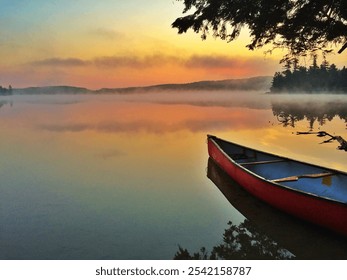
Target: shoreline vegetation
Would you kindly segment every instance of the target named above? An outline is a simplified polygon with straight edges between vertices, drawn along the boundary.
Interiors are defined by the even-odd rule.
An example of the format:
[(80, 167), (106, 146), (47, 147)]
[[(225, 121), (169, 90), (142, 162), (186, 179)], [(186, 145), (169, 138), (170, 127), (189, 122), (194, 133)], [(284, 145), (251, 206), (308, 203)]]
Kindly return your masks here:
[(13, 90), (11, 85), (7, 88), (3, 88), (5, 87), (0, 86), (0, 96), (12, 95), (13, 94)]
[(276, 72), (273, 78), (270, 90), (271, 93), (306, 93), (310, 94), (323, 93), (332, 93), (347, 94), (347, 70), (345, 66), (339, 70), (335, 64), (330, 64), (324, 59), (320, 66), (317, 62), (317, 55), (313, 56), (313, 64), (307, 68), (306, 66), (300, 66), (297, 59), (286, 61), (283, 72)]

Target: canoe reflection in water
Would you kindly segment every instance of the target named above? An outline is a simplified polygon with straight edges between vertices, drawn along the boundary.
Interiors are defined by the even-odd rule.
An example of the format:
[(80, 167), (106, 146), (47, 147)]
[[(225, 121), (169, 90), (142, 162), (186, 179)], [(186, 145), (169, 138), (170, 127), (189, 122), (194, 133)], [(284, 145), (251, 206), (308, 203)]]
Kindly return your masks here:
[(321, 227), (313, 225), (278, 210), (263, 202), (251, 195), (233, 180), (210, 158), (208, 162), (208, 170), (207, 175), (220, 190), (228, 200), (246, 219), (253, 229), (263, 232), (267, 236), (275, 241), (279, 247), (285, 248), (293, 254), (296, 259), (347, 259), (347, 238), (336, 234)]
[[(192, 254), (186, 249), (180, 247), (174, 258), (179, 260), (186, 259), (218, 259), (227, 260), (231, 259), (242, 260), (263, 260), (286, 259), (294, 258), (294, 255), (287, 250), (282, 248), (274, 241), (261, 231), (249, 220), (246, 219), (238, 225), (228, 222), (228, 228), (224, 230), (223, 239), (223, 243), (213, 247), (210, 254), (203, 246), (200, 251)], [(241, 199), (244, 194), (245, 193), (234, 192), (232, 184), (229, 187), (230, 182), (225, 176), (224, 172), (210, 159), (208, 163), (208, 177), (216, 184), (229, 200), (231, 203), (234, 199), (232, 197), (241, 195)], [(227, 195), (229, 191), (232, 196)]]

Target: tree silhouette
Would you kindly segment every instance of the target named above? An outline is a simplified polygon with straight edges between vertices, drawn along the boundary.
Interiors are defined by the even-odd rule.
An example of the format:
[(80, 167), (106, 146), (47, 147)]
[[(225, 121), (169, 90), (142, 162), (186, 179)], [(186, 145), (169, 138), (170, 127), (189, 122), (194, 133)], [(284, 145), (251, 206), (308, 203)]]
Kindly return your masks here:
[(340, 53), (347, 47), (347, 0), (176, 0), (184, 2), (185, 7), (183, 11), (185, 13), (191, 10), (190, 14), (178, 18), (173, 22), (172, 27), (177, 28), (180, 34), (185, 32), (190, 29), (201, 34), (202, 39), (206, 39), (207, 36), (211, 31), (213, 36), (223, 40), (232, 41), (237, 38), (243, 28), (247, 28), (250, 32), (251, 42), (246, 46), (251, 50), (262, 47), (267, 44), (271, 44), (275, 47), (288, 48), (290, 57), (305, 55), (309, 52), (314, 52), (318, 50), (332, 51), (328, 49), (332, 44), (340, 45)]
[(8, 89), (3, 87), (0, 85), (0, 95), (11, 95), (13, 92), (11, 84)]
[(338, 69), (335, 64), (328, 65), (330, 64), (324, 59), (320, 66), (317, 64), (317, 56), (313, 54), (313, 63), (308, 69), (303, 66), (292, 67), (291, 61), (286, 61), (283, 72), (276, 72), (273, 78), (271, 92), (305, 92), (307, 93), (324, 92), (347, 93), (347, 71), (345, 67)]

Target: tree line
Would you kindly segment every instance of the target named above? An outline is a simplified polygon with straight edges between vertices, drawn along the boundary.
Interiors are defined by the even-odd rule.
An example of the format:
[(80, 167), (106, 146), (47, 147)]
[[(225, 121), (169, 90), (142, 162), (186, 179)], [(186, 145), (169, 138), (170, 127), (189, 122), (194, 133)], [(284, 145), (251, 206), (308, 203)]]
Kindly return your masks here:
[(347, 71), (346, 66), (339, 70), (335, 64), (330, 64), (324, 59), (322, 63), (318, 66), (316, 54), (313, 57), (313, 64), (307, 68), (304, 66), (300, 66), (297, 59), (285, 61), (284, 72), (276, 72), (273, 78), (271, 92), (298, 92), (315, 93), (326, 92), (347, 93)]
[(13, 92), (11, 84), (8, 88), (3, 88), (5, 87), (0, 86), (0, 95), (12, 95)]

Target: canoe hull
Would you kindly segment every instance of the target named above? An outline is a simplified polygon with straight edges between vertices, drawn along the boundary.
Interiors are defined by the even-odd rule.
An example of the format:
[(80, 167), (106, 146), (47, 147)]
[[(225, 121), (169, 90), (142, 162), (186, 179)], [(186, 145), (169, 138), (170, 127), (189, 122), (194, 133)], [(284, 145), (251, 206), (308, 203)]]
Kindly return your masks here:
[(208, 136), (208, 148), (209, 156), (232, 178), (246, 190), (253, 195), (274, 207), (297, 217), (332, 230), (341, 234), (347, 235), (347, 205), (343, 203), (333, 201), (323, 198), (297, 191), (269, 181), (243, 168), (229, 157), (217, 143), (212, 136)]

